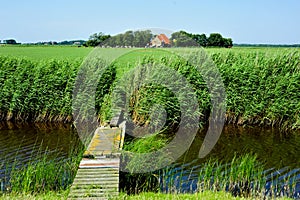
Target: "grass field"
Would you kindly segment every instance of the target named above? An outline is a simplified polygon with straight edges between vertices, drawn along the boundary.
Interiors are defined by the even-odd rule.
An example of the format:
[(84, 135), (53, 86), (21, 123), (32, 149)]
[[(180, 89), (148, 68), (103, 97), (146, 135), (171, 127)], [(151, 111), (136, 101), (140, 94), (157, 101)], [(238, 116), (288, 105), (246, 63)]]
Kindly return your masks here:
[(48, 59), (70, 60), (77, 59), (82, 59), (88, 55), (92, 50), (92, 48), (86, 48), (82, 47), (78, 48), (77, 46), (0, 46), (0, 56), (11, 56), (24, 58), (28, 58), (36, 61)]
[[(77, 46), (8, 46), (10, 45), (4, 46), (0, 46), (0, 56), (10, 56), (26, 58), (32, 59), (37, 61), (39, 60), (52, 59), (67, 60), (78, 59), (82, 59), (87, 56), (94, 49), (90, 47), (82, 47), (78, 48)], [(230, 49), (220, 48), (207, 48), (204, 50), (210, 54), (230, 52), (237, 53), (246, 54), (250, 52), (265, 53), (270, 56), (273, 56), (277, 54), (281, 54), (287, 52), (296, 51), (300, 52), (300, 48), (275, 48), (253, 47), (234, 47)], [(120, 54), (126, 53), (134, 49), (110, 48), (106, 48), (100, 50), (104, 57), (115, 57)], [(181, 52), (183, 50), (180, 48), (176, 49), (174, 48), (172, 49), (165, 49), (177, 52)], [(143, 55), (148, 54), (147, 52), (141, 50), (141, 54), (143, 51)], [(155, 51), (153, 51), (155, 55)]]

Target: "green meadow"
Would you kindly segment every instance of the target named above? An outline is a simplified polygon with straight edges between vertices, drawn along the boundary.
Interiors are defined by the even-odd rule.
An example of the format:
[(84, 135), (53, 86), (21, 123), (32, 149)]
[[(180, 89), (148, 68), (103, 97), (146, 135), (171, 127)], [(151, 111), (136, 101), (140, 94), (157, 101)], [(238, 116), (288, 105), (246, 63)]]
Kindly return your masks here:
[(0, 46), (0, 55), (3, 56), (11, 56), (20, 58), (24, 58), (31, 59), (36, 61), (48, 59), (70, 60), (77, 59), (82, 59), (89, 54), (89, 52), (93, 49), (91, 48), (79, 48), (76, 46), (43, 46)]
[[(12, 45), (0, 46), (0, 56), (10, 56), (22, 58), (27, 58), (32, 59), (37, 61), (39, 60), (52, 59), (69, 60), (81, 58), (82, 59), (86, 57), (94, 48), (90, 47), (64, 46), (28, 46), (22, 45), (16, 46)], [(207, 48), (204, 50), (210, 54), (232, 52), (242, 54), (248, 54), (249, 52), (256, 53), (265, 53), (270, 56), (273, 56), (277, 54), (281, 54), (284, 52), (300, 52), (300, 48), (294, 48), (272, 47), (234, 47), (230, 49), (222, 48)], [(117, 54), (124, 53), (134, 50), (133, 49), (115, 48), (104, 48), (100, 50), (104, 57), (105, 56), (112, 57)], [(155, 54), (156, 50), (154, 49), (151, 50), (147, 49), (149, 51), (141, 50), (141, 55), (150, 54), (148, 53)], [(181, 52), (183, 48), (173, 48), (171, 49), (165, 49), (177, 52)]]

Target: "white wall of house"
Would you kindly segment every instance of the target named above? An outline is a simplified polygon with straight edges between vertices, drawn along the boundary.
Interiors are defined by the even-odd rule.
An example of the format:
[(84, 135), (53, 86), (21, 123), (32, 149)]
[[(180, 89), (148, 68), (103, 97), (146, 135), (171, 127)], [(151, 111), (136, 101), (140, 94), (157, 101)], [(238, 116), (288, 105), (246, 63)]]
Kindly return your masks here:
[(152, 42), (152, 46), (160, 47), (162, 44), (162, 43), (158, 37), (157, 35), (151, 42)]

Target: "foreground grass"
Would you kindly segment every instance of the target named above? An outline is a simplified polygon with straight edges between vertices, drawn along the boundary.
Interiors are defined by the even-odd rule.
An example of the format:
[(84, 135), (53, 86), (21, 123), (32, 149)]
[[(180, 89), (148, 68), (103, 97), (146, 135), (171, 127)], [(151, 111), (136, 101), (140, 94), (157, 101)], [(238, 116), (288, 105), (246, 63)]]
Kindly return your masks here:
[[(188, 200), (197, 200), (201, 199), (206, 200), (218, 200), (222, 199), (231, 200), (236, 200), (249, 199), (251, 198), (247, 198), (233, 197), (230, 193), (220, 192), (216, 192), (206, 191), (204, 192), (192, 194), (174, 194), (152, 193), (150, 192), (146, 193), (142, 193), (138, 195), (131, 195), (123, 194), (121, 193), (117, 198), (116, 196), (115, 200), (121, 200), (125, 199), (132, 200), (177, 200), (181, 199)], [(68, 190), (64, 191), (58, 192), (49, 192), (45, 194), (21, 194), (17, 193), (5, 194), (1, 196), (0, 197), (1, 200), (17, 200), (21, 199), (28, 200), (60, 200), (67, 199), (68, 194)], [(277, 198), (275, 199), (286, 200), (291, 199), (289, 198)]]
[(21, 200), (19, 199), (28, 200), (60, 200), (67, 199), (67, 197), (69, 192), (67, 189), (66, 191), (56, 192), (50, 192), (38, 194), (32, 194), (14, 193), (4, 194), (1, 196), (0, 194), (0, 199), (3, 200)]
[(137, 195), (132, 196), (124, 195), (120, 195), (120, 199), (137, 200), (159, 200), (157, 199), (166, 200), (177, 200), (182, 199), (189, 200), (208, 199), (206, 200), (215, 199), (224, 199), (231, 200), (235, 199), (236, 200), (241, 199), (245, 199), (243, 198), (233, 197), (231, 194), (223, 192), (216, 192), (204, 191), (206, 192), (191, 194), (173, 194), (153, 193), (144, 193)]
[[(206, 191), (202, 192), (193, 194), (173, 194), (153, 193), (142, 193), (138, 195), (131, 196), (125, 195), (120, 194), (119, 198), (116, 199), (120, 199), (137, 200), (182, 200), (180, 199), (189, 200), (200, 200), (198, 199), (205, 200), (218, 200), (222, 199), (231, 200), (254, 199), (252, 198), (234, 197), (229, 193), (223, 192), (219, 192)], [(289, 198), (277, 198), (275, 199), (286, 200), (291, 199)], [(260, 199), (262, 198), (258, 198), (256, 199)]]

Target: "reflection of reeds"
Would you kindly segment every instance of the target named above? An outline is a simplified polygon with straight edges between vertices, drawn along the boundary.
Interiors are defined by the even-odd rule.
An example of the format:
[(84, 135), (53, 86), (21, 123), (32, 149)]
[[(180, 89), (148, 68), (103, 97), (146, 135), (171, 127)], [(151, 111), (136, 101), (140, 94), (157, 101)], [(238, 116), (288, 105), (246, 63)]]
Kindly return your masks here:
[[(293, 170), (286, 168), (279, 170), (272, 169), (268, 170), (264, 170), (264, 165), (257, 159), (256, 155), (247, 154), (242, 156), (236, 156), (230, 160), (222, 161), (215, 159), (209, 159), (200, 165), (195, 161), (191, 163), (171, 166), (159, 171), (151, 172), (143, 174), (123, 173), (121, 180), (122, 189), (129, 193), (134, 194), (147, 191), (159, 191), (159, 186), (164, 192), (171, 193), (202, 192), (207, 190), (214, 191), (218, 191), (231, 192), (233, 195), (254, 198), (262, 198), (266, 196), (272, 197), (285, 196), (291, 197), (296, 195), (296, 184), (299, 183), (300, 177), (299, 170)], [(146, 138), (135, 139), (126, 144), (124, 150), (130, 151), (136, 153), (127, 164), (127, 170), (132, 171), (139, 170), (152, 165), (159, 165), (159, 163), (151, 163), (151, 159), (141, 153), (148, 153), (159, 149), (165, 146), (167, 142), (167, 138), (163, 139), (162, 135), (154, 135)]]
[(35, 144), (34, 150), (30, 151), (32, 152), (25, 164), (17, 160), (17, 156), (18, 152), (16, 152), (16, 157), (12, 164), (6, 164), (6, 168), (5, 172), (4, 181), (1, 181), (1, 187), (2, 191), (18, 192), (25, 193), (36, 193), (43, 192), (56, 191), (60, 190), (67, 189), (72, 182), (76, 174), (78, 167), (83, 151), (83, 147), (79, 140), (75, 145), (71, 147), (67, 158), (62, 158), (60, 154), (59, 149), (53, 150), (43, 149), (43, 144), (39, 145)]

